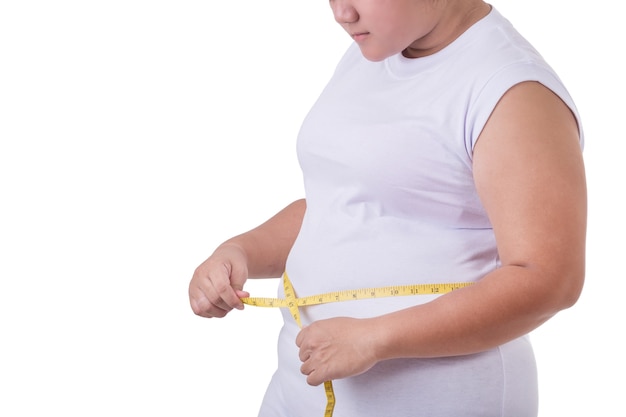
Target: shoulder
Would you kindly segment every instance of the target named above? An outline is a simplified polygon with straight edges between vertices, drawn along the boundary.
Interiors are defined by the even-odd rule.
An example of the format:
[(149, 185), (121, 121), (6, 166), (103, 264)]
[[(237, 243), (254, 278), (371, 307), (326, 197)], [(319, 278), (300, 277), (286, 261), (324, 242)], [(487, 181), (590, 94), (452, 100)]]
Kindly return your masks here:
[(579, 135), (582, 143), (583, 132), (580, 117), (573, 98), (558, 75), (550, 65), (541, 55), (513, 26), (510, 22), (503, 17), (494, 9), (489, 17), (491, 20), (478, 29), (474, 43), (475, 63), (467, 68), (471, 68), (472, 96), (468, 104), (467, 115), (467, 127), (466, 134), (468, 150), (471, 154), (474, 147), (493, 111), (505, 94), (515, 86), (527, 82), (537, 82), (545, 87), (558, 97), (567, 107), (576, 120), (579, 127)]

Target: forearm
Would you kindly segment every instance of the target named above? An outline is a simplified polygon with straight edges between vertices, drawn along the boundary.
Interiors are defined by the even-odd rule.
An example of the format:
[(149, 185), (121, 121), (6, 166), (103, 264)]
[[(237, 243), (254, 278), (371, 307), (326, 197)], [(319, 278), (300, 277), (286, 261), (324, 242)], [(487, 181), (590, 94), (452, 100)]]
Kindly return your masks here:
[[(519, 266), (506, 266), (495, 271), (476, 284), (445, 295), (431, 302), (372, 319), (370, 334), (376, 335), (377, 356), (380, 360), (403, 357), (437, 357), (470, 354), (490, 349), (528, 333), (536, 328), (559, 311), (572, 305), (577, 297), (582, 283), (582, 273), (573, 273), (557, 279), (549, 279), (538, 269)], [(570, 284), (561, 282), (570, 279)]]
[(268, 220), (256, 228), (225, 241), (220, 247), (232, 245), (240, 249), (246, 258), (249, 278), (268, 277), (278, 277), (284, 272), (287, 256), (299, 232), (306, 207), (305, 199), (301, 199), (292, 203)]

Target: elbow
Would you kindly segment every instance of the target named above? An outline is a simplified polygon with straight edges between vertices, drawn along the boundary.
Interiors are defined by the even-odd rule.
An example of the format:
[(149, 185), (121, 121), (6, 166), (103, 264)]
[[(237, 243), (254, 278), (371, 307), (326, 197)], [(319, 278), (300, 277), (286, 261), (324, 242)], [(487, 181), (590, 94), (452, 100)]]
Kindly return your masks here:
[(571, 307), (575, 305), (579, 299), (582, 293), (585, 279), (585, 275), (584, 266), (580, 270), (569, 274), (565, 279), (566, 282), (563, 284), (564, 288), (562, 295), (562, 304), (561, 309), (566, 309)]
[(555, 313), (561, 310), (567, 309), (575, 305), (579, 299), (583, 290), (585, 278), (585, 270), (584, 261), (577, 265), (572, 265), (568, 268), (563, 268), (558, 271), (553, 272), (554, 280), (552, 287), (549, 291), (553, 293), (553, 309)]
[(551, 317), (560, 311), (570, 308), (578, 302), (583, 290), (585, 278), (585, 273), (584, 262), (577, 263), (559, 267), (553, 264), (549, 267), (536, 265), (526, 265), (521, 267), (529, 274), (525, 275), (530, 279), (527, 282), (530, 297), (533, 301), (529, 301), (530, 308), (534, 314), (539, 314), (543, 317)]

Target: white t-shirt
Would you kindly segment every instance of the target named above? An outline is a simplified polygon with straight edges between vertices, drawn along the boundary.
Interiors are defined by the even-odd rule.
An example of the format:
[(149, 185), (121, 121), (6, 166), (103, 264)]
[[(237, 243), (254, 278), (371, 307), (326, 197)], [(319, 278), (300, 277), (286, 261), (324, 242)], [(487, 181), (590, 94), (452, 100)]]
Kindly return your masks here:
[[(476, 281), (500, 265), (493, 230), (475, 189), (472, 170), (473, 147), (496, 103), (509, 88), (522, 81), (537, 80), (558, 94), (577, 116), (574, 103), (554, 71), (495, 9), (445, 49), (425, 58), (408, 59), (399, 54), (380, 62), (368, 62), (353, 43), (339, 63), (335, 73), (306, 118), (298, 138), (297, 150), (304, 177), (307, 207), (300, 233), (287, 260), (287, 270), (298, 297), (341, 290), (409, 284)], [(381, 362), (360, 376), (333, 381), (337, 400), (334, 417), (392, 417), (415, 416), (438, 417), (529, 417), (537, 415), (537, 384), (533, 351), (526, 336), (493, 350), (468, 356), (431, 359), (400, 359)], [(283, 312), (285, 322), (278, 340), (279, 363), (260, 411), (260, 417), (323, 417), (326, 401), (323, 387), (310, 387), (301, 373), (295, 338), (299, 329), (287, 310)], [(429, 295), (335, 303), (301, 308), (303, 324), (335, 316), (371, 317), (433, 300)]]

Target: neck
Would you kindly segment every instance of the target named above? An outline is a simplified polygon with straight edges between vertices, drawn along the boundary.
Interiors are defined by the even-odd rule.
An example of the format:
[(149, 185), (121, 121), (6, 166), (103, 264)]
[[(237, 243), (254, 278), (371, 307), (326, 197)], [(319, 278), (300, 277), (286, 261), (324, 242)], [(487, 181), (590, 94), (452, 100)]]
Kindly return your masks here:
[(447, 2), (441, 12), (441, 17), (438, 23), (429, 34), (415, 41), (403, 51), (403, 55), (408, 58), (417, 58), (431, 55), (443, 49), (455, 40), (474, 24), (489, 14), (491, 10), (491, 6), (481, 0), (476, 1), (472, 0), (467, 1)]

